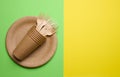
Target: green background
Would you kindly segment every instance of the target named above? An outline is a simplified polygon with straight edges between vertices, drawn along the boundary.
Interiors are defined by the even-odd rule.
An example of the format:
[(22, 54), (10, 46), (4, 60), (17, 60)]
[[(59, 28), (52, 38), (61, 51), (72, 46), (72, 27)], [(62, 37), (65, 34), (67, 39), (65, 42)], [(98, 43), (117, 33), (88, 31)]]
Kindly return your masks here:
[[(0, 77), (63, 77), (63, 0), (0, 0)], [(50, 61), (45, 65), (44, 66), (32, 69), (24, 68), (14, 63), (10, 58), (7, 53), (7, 51), (5, 47), (5, 44), (6, 34), (12, 23), (16, 20), (22, 17), (27, 16), (37, 16), (41, 13), (50, 16), (58, 25), (59, 27), (57, 33), (58, 41), (58, 45), (57, 50), (54, 56), (51, 61)]]

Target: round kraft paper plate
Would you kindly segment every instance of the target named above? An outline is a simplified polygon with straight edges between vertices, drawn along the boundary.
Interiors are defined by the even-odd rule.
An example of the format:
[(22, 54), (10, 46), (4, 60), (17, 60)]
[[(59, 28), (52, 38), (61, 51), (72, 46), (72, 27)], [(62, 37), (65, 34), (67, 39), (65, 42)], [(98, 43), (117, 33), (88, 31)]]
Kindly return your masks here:
[(26, 34), (31, 27), (36, 24), (37, 17), (36, 17), (28, 16), (30, 17), (25, 17), (18, 20), (14, 23), (13, 23), (8, 31), (6, 39), (6, 45), (7, 51), (12, 60), (18, 64), (24, 67), (27, 67), (32, 68), (40, 66), (46, 63), (51, 59), (54, 54), (56, 50), (57, 44), (57, 38), (55, 33), (53, 36), (49, 37), (47, 37), (46, 41), (43, 45), (38, 48), (31, 54), (26, 58), (24, 60), (20, 61), (19, 61), (14, 57), (13, 52), (16, 47)]

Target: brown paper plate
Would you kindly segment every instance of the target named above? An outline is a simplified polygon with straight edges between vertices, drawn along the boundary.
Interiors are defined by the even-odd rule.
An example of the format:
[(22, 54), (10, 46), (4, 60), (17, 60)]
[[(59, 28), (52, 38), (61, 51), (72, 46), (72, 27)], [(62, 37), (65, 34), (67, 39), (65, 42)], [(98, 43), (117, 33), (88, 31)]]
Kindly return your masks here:
[(13, 52), (16, 47), (18, 44), (22, 39), (30, 28), (35, 24), (36, 24), (37, 17), (33, 17), (29, 16), (31, 17), (25, 17), (18, 20), (13, 24), (12, 25), (8, 31), (6, 39), (6, 47), (9, 55), (12, 59), (14, 61), (18, 64), (24, 67), (28, 67), (31, 68), (40, 66), (46, 63), (51, 59), (55, 52), (57, 44), (57, 39), (55, 33), (53, 36), (49, 37), (47, 37), (47, 39), (45, 43), (37, 49), (30, 55), (25, 59), (23, 61), (19, 61), (13, 56)]

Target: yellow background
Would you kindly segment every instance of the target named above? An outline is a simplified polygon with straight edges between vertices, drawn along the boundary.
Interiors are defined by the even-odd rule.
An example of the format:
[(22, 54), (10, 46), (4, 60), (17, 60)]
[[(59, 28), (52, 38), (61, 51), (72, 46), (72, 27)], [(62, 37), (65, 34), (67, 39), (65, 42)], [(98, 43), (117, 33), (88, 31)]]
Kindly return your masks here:
[(120, 77), (120, 0), (64, 0), (64, 71), (65, 77)]

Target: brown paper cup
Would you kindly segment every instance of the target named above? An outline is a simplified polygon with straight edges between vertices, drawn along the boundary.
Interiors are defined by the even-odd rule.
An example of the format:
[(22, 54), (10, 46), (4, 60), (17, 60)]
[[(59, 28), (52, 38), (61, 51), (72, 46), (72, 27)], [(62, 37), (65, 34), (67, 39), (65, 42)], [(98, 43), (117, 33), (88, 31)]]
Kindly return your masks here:
[(14, 51), (13, 54), (17, 59), (21, 61), (22, 60), (26, 58), (28, 56), (36, 49), (45, 42), (46, 38), (42, 35), (36, 30), (36, 26), (33, 26), (28, 32), (17, 46)]

